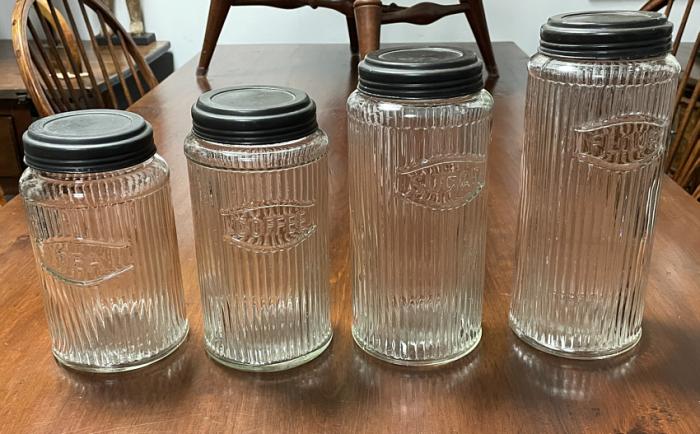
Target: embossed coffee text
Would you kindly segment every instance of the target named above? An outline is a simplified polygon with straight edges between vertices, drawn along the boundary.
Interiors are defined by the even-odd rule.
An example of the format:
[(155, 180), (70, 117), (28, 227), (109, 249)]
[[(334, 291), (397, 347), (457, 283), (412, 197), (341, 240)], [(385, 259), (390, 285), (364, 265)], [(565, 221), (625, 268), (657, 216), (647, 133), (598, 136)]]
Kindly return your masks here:
[(316, 226), (313, 220), (312, 212), (315, 206), (310, 202), (285, 202), (283, 203), (272, 203), (252, 204), (243, 208), (220, 211), (224, 221), (224, 240), (236, 246), (262, 252), (271, 252), (290, 248), (300, 243), (309, 237), (315, 230)]

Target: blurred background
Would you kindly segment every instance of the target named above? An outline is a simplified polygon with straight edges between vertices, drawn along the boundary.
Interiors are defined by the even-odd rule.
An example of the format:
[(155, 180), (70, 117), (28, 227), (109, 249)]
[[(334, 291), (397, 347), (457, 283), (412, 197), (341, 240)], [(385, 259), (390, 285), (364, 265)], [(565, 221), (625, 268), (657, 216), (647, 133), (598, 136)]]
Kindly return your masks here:
[[(219, 40), (219, 44), (274, 43), (347, 43), (348, 39), (344, 15), (331, 10), (322, 8), (314, 9), (307, 7), (291, 10), (254, 6), (233, 8), (229, 14)], [(539, 29), (548, 16), (563, 12), (614, 9), (639, 9), (645, 1), (635, 0), (612, 1), (608, 0), (485, 0), (484, 5), (492, 41), (515, 41), (526, 53), (531, 54), (536, 51)], [(146, 30), (155, 33), (158, 39), (170, 41), (176, 69), (198, 53), (202, 46), (209, 5), (209, 0), (141, 0)], [(473, 41), (474, 37), (461, 14), (446, 17), (428, 26), (419, 26), (401, 23), (382, 26), (381, 42), (454, 42)], [(15, 2), (11, 0), (0, 0), (0, 15), (6, 23), (0, 23), (0, 39), (10, 39), (10, 17)], [(673, 22), (679, 22), (686, 2), (677, 0), (670, 17)], [(128, 23), (128, 17), (124, 1), (116, 1), (116, 14), (122, 23)], [(700, 12), (694, 11), (688, 22), (688, 29), (697, 29), (700, 25)], [(691, 31), (684, 34), (684, 40), (693, 42), (696, 35)], [(418, 3), (418, 1), (400, 0), (396, 4), (406, 6)], [(435, 0), (436, 3), (446, 4), (455, 3), (444, 0)]]
[[(396, 5), (387, 0), (363, 6), (350, 0), (210, 0), (192, 0), (0, 0), (0, 202), (17, 192), (17, 180), (23, 169), (22, 134), (34, 119), (54, 113), (89, 107), (128, 108), (192, 58), (198, 75), (206, 75), (216, 44), (342, 44), (351, 56), (349, 32), (356, 33), (360, 56), (379, 47), (376, 38), (381, 20), (381, 43), (443, 42), (448, 43), (472, 42), (479, 34), (479, 52), (490, 75), (496, 76), (497, 64), (490, 42), (511, 41), (529, 55), (536, 53), (540, 28), (549, 16), (567, 12), (606, 10), (656, 10), (668, 13), (676, 31), (682, 30), (680, 39), (674, 36), (673, 51), (684, 68), (679, 85), (665, 171), (690, 194), (700, 200), (700, 17), (700, 3), (693, 0), (461, 0), (399, 0)], [(25, 14), (13, 23), (12, 16), (15, 5)], [(240, 4), (264, 3), (282, 7), (250, 6)], [(243, 62), (247, 59), (228, 59), (235, 62)], [(203, 49), (208, 21), (210, 25)], [(109, 44), (104, 32), (111, 35)], [(315, 9), (306, 5), (324, 6)], [(304, 5), (296, 9), (283, 8)]]

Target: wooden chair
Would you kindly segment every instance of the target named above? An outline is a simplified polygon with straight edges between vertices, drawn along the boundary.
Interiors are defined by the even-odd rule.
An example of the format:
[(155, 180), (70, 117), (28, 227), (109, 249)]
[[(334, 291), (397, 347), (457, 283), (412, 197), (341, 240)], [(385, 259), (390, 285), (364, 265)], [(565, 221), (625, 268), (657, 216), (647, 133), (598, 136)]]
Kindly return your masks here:
[[(123, 108), (132, 104), (159, 83), (129, 34), (109, 11), (97, 0), (18, 0), (13, 13), (12, 26), (12, 40), (21, 75), (36, 108), (41, 116), (78, 109), (97, 108)], [(97, 34), (111, 35), (105, 39), (107, 46), (98, 46)]]
[(1, 186), (0, 187), (0, 206), (4, 205), (6, 202), (4, 196), (4, 192)]
[[(700, 48), (700, 30), (688, 55), (688, 60), (683, 69), (675, 100), (675, 111), (672, 126), (672, 135), (665, 164), (665, 170), (672, 179), (696, 197), (700, 199), (700, 79), (692, 75)], [(675, 56), (678, 52), (682, 36), (686, 28), (687, 22), (694, 5), (694, 0), (688, 0), (682, 14), (681, 20), (677, 25), (677, 33), (672, 46), (672, 51)], [(641, 10), (658, 11), (664, 8), (664, 14), (668, 17), (674, 4), (674, 0), (649, 0)]]
[(418, 3), (409, 7), (398, 6), (394, 3), (387, 5), (382, 4), (380, 0), (354, 0), (354, 13), (359, 35), (359, 49), (361, 59), (366, 54), (379, 48), (380, 44), (380, 29), (382, 24), (400, 23), (402, 22), (423, 25), (432, 23), (446, 16), (460, 13), (464, 13), (473, 32), (486, 68), (490, 75), (494, 77), (498, 75), (497, 67), (492, 47), (482, 0), (459, 0), (459, 4), (446, 5), (431, 3)]
[(445, 16), (464, 12), (472, 28), (487, 69), (492, 76), (497, 76), (497, 69), (483, 7), (482, 0), (459, 0), (460, 4), (446, 5), (431, 3), (419, 3), (409, 7), (399, 6), (395, 4), (383, 5), (380, 0), (340, 0), (211, 0), (208, 20), (197, 72), (201, 76), (206, 75), (221, 31), (231, 6), (258, 5), (289, 9), (305, 6), (330, 8), (345, 15), (352, 53), (358, 53), (362, 56), (379, 48), (380, 25), (400, 22), (424, 25), (432, 23)]

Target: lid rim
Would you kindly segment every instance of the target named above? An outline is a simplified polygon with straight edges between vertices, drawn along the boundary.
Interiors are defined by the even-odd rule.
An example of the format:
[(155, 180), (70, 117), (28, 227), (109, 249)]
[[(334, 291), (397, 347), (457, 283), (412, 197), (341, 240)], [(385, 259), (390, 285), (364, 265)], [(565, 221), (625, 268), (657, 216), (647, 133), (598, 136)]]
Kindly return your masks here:
[(473, 52), (454, 46), (429, 44), (431, 45), (406, 45), (381, 49), (368, 54), (358, 66), (358, 91), (377, 97), (416, 99), (442, 99), (468, 95), (483, 89), (483, 64)]
[[(312, 134), (319, 129), (317, 123), (313, 121), (313, 124), (309, 125), (305, 128), (299, 128), (279, 130), (268, 130), (268, 133), (263, 135), (258, 130), (240, 131), (228, 134), (224, 134), (219, 130), (213, 130), (213, 132), (193, 126), (192, 132), (197, 137), (206, 140), (224, 144), (269, 144), (300, 139)], [(281, 131), (276, 133), (269, 131)]]
[(410, 99), (435, 100), (460, 97), (476, 94), (483, 90), (483, 85), (473, 89), (463, 89), (451, 91), (445, 90), (441, 93), (437, 93), (433, 90), (422, 91), (418, 90), (413, 91), (407, 90), (400, 92), (395, 89), (392, 93), (386, 92), (379, 92), (372, 88), (360, 87), (358, 85), (358, 90), (365, 94), (376, 97), (382, 97), (398, 99)]
[(591, 59), (595, 58), (608, 60), (653, 57), (658, 56), (660, 51), (670, 52), (673, 26), (664, 15), (656, 12), (636, 11), (597, 11), (593, 12), (578, 12), (561, 14), (550, 17), (540, 30), (539, 53), (557, 55), (571, 58)]
[[(204, 140), (225, 144), (259, 145), (299, 139), (312, 133), (318, 128), (315, 102), (303, 91), (288, 87), (265, 85), (245, 85), (220, 88), (203, 93), (192, 106), (191, 111), (193, 135)], [(226, 95), (222, 101), (217, 101), (215, 97)], [(285, 100), (282, 96), (291, 97)]]
[(23, 135), (24, 161), (28, 167), (47, 172), (72, 173), (92, 173), (123, 169), (145, 161), (155, 155), (157, 150), (153, 138), (152, 126), (140, 116), (131, 112), (109, 109), (89, 109), (61, 113), (45, 117), (34, 122)]
[(96, 173), (121, 170), (136, 166), (145, 162), (154, 157), (158, 152), (154, 150), (153, 154), (143, 159), (142, 155), (134, 156), (128, 159), (120, 159), (94, 164), (90, 169), (76, 166), (81, 161), (73, 161), (72, 164), (67, 164), (64, 166), (53, 165), (49, 163), (45, 163), (39, 159), (31, 159), (32, 165), (29, 164), (29, 161), (26, 157), (24, 160), (27, 165), (33, 169), (53, 173)]

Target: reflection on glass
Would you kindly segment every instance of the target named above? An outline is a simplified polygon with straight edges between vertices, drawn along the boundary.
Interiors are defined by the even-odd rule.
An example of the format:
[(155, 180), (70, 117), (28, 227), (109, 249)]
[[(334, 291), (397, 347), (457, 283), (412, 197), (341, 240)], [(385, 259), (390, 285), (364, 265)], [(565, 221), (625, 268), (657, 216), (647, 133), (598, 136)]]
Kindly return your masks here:
[(618, 358), (602, 361), (585, 361), (567, 360), (556, 358), (533, 349), (521, 342), (514, 340), (511, 350), (512, 357), (520, 363), (518, 369), (522, 371), (522, 377), (529, 383), (544, 391), (548, 395), (554, 398), (578, 401), (589, 399), (597, 393), (604, 384), (626, 377), (635, 367), (637, 355), (636, 349)]
[(450, 392), (456, 392), (476, 377), (474, 373), (478, 370), (480, 363), (479, 354), (475, 353), (453, 364), (447, 366), (422, 368), (393, 366), (374, 359), (354, 348), (352, 360), (352, 370), (359, 383), (359, 389), (367, 392), (367, 396), (380, 402), (390, 401), (392, 406), (398, 406), (402, 413), (410, 411), (412, 413), (425, 411), (427, 407), (424, 404), (426, 399), (432, 399)]
[(176, 401), (184, 395), (190, 386), (193, 374), (193, 364), (189, 352), (182, 349), (156, 365), (150, 366), (136, 372), (130, 372), (115, 374), (97, 374), (85, 373), (69, 370), (57, 370), (60, 382), (68, 385), (76, 395), (85, 398), (80, 401), (89, 406), (123, 409), (135, 408), (149, 402), (168, 400)]

